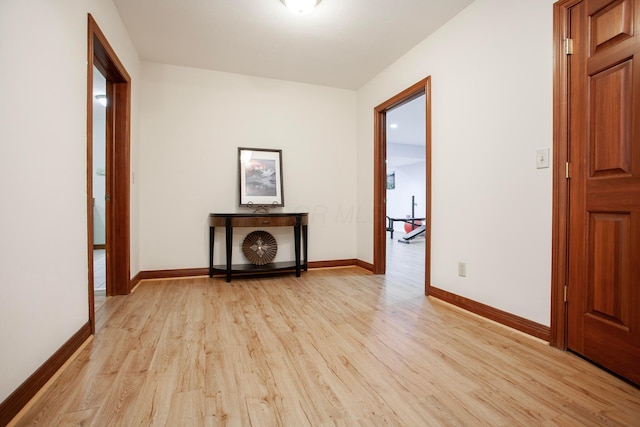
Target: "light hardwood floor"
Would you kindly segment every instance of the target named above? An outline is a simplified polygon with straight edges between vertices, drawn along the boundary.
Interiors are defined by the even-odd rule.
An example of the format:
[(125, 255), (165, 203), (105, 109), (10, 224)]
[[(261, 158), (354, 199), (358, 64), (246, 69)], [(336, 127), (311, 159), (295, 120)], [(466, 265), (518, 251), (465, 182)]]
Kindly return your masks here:
[(106, 249), (94, 249), (93, 254), (94, 287), (94, 310), (100, 308), (106, 299)]
[(229, 284), (222, 279), (195, 278), (174, 280), (143, 281), (129, 297), (110, 297), (98, 313), (97, 335), (24, 414), (16, 425), (175, 426), (225, 425), (234, 426), (348, 426), (352, 425), (469, 426), (556, 425), (561, 426), (640, 426), (640, 390), (572, 354), (559, 351), (538, 340), (423, 296), (422, 279), (406, 269), (378, 277), (356, 267), (308, 271), (300, 278), (291, 275), (235, 280)]

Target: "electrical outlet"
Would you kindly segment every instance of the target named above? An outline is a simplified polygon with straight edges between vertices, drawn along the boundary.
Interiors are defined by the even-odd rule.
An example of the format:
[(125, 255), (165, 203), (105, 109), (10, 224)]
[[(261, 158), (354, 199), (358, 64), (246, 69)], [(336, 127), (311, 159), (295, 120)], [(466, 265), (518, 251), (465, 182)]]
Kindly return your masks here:
[(458, 262), (458, 276), (463, 277), (467, 277), (466, 264), (465, 262)]

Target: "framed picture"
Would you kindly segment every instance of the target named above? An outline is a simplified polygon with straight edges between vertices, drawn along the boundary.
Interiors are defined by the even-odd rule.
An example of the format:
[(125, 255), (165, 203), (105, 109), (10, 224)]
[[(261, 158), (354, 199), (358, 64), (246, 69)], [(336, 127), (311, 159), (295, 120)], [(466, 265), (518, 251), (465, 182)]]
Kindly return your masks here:
[(386, 188), (387, 190), (394, 189), (395, 189), (395, 172), (391, 172), (393, 173), (387, 174)]
[(277, 207), (284, 207), (282, 171), (282, 150), (248, 148), (238, 147), (239, 173), (239, 181), (240, 197), (239, 206), (244, 207), (256, 207), (260, 206)]

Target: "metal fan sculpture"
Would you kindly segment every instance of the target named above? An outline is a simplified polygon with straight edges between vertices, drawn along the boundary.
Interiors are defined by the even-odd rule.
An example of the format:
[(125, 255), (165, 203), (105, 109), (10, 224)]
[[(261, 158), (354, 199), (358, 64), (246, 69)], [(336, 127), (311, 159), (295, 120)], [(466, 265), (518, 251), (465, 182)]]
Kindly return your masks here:
[(242, 244), (243, 253), (250, 262), (255, 265), (264, 265), (270, 263), (275, 258), (277, 251), (277, 243), (274, 237), (270, 233), (260, 230), (258, 231), (254, 231), (247, 235)]

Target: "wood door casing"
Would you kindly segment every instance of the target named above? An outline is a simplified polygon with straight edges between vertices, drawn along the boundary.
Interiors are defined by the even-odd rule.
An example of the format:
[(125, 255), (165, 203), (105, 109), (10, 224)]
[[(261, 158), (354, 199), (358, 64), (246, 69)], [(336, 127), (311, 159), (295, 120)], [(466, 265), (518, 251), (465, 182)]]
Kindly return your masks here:
[[(87, 86), (87, 189), (92, 189), (93, 137), (93, 65), (106, 77), (109, 103), (106, 110), (106, 162), (107, 178), (106, 191), (110, 198), (106, 204), (106, 246), (107, 292), (108, 296), (129, 294), (131, 285), (130, 276), (130, 156), (131, 78), (92, 16), (88, 13)], [(95, 313), (93, 293), (93, 205), (92, 194), (88, 190), (87, 195), (89, 318), (93, 333), (95, 333)]]
[(387, 111), (409, 102), (425, 94), (425, 154), (426, 158), (425, 175), (426, 202), (425, 209), (426, 220), (423, 222), (426, 227), (425, 238), (425, 295), (427, 295), (430, 285), (431, 223), (431, 92), (431, 75), (416, 83), (374, 108), (374, 194), (373, 231), (373, 274), (385, 274), (386, 270), (386, 190), (386, 115)]
[(570, 167), (568, 220), (567, 347), (640, 385), (640, 130), (638, 117), (640, 113), (640, 18), (638, 0), (585, 0), (570, 8), (570, 30), (573, 47), (569, 68), (569, 97), (568, 156)]

